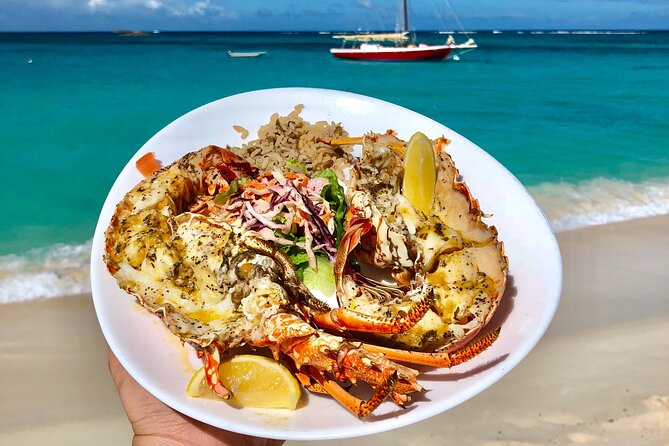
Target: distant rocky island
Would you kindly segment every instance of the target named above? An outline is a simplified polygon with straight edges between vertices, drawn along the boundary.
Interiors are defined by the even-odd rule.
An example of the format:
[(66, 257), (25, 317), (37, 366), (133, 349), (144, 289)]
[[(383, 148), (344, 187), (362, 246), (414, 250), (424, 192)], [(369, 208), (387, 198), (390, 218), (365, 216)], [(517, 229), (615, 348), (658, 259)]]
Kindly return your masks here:
[(122, 36), (137, 37), (141, 37), (150, 35), (150, 33), (142, 31), (126, 30), (120, 29), (122, 30), (117, 30), (111, 31), (115, 34)]

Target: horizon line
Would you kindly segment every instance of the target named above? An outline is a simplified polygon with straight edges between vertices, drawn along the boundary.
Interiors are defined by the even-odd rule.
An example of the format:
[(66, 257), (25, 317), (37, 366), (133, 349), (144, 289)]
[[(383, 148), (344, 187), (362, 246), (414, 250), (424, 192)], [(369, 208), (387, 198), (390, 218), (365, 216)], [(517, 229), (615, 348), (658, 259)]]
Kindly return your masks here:
[[(357, 33), (362, 34), (384, 32), (393, 32), (386, 30), (373, 30), (362, 32), (358, 30), (201, 30), (192, 30), (160, 29), (156, 28), (150, 29), (134, 29), (117, 28), (113, 29), (89, 30), (0, 30), (0, 34), (7, 33), (112, 33), (116, 31), (152, 32), (157, 30), (161, 33)], [(590, 31), (597, 32), (665, 32), (669, 31), (669, 27), (665, 28), (487, 28), (464, 30), (450, 30), (428, 29), (413, 30), (412, 32), (427, 32), (458, 33), (487, 32), (500, 31), (500, 32), (523, 31), (531, 32), (534, 31), (560, 31), (571, 32), (575, 31), (586, 32)]]

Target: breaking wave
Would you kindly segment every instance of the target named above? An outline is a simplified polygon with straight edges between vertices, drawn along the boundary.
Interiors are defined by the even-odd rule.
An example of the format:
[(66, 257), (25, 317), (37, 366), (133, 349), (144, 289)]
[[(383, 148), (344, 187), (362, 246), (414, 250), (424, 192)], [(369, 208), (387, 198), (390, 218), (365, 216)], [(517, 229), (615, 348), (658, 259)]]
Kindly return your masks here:
[(73, 295), (90, 292), (90, 284), (89, 269), (91, 246), (91, 241), (84, 244), (76, 245), (57, 244), (50, 247), (35, 249), (21, 255), (13, 254), (0, 256), (0, 303), (9, 303), (42, 298), (49, 298)]
[(658, 215), (669, 214), (669, 180), (657, 180), (638, 183), (604, 178), (599, 178), (577, 183), (546, 183), (528, 188), (545, 213), (555, 231), (564, 231), (578, 228)]

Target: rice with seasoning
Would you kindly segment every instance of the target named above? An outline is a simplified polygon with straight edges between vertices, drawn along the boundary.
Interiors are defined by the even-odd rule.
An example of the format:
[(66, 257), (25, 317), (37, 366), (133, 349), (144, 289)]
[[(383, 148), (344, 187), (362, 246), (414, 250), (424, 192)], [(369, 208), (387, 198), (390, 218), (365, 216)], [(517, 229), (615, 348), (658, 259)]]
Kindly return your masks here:
[(239, 147), (227, 147), (232, 151), (257, 167), (262, 171), (286, 170), (286, 161), (296, 162), (303, 167), (309, 175), (331, 168), (341, 179), (344, 175), (344, 170), (352, 165), (354, 161), (351, 146), (340, 146), (334, 147), (318, 141), (321, 139), (335, 139), (347, 137), (348, 133), (342, 128), (340, 123), (321, 121), (310, 123), (298, 116), (304, 107), (300, 103), (287, 116), (280, 116), (277, 112), (271, 116), (268, 124), (262, 125), (258, 131), (258, 139), (249, 142)]

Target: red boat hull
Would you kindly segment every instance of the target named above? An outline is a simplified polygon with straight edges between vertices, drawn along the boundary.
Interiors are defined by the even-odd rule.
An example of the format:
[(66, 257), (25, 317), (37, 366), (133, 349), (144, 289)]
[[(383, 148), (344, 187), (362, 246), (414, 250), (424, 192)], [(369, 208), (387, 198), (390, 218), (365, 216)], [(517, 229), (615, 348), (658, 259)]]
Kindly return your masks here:
[(390, 47), (386, 48), (374, 49), (344, 48), (331, 49), (330, 51), (335, 57), (347, 59), (358, 60), (387, 61), (412, 61), (434, 59), (442, 59), (448, 56), (453, 48), (446, 46), (426, 46), (424, 47), (402, 48), (394, 48)]

